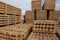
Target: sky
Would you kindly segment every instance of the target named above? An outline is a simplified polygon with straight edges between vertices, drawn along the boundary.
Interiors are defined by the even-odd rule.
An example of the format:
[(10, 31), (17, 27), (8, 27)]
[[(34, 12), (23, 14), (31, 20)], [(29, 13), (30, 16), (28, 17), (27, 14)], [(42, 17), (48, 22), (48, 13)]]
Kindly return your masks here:
[[(22, 9), (22, 15), (26, 14), (25, 13), (25, 11), (30, 10), (31, 10), (31, 0), (0, 0), (1, 1), (9, 4), (19, 8)], [(56, 8), (54, 9), (59, 10), (60, 10), (60, 0), (56, 0)], [(44, 2), (44, 0), (41, 1)]]

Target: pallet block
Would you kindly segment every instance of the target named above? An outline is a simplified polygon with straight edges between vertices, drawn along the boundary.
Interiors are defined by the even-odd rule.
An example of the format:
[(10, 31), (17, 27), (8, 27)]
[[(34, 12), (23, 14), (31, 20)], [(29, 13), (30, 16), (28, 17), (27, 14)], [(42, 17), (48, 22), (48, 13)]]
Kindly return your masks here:
[(45, 10), (36, 10), (36, 19), (39, 20), (46, 20), (47, 18), (47, 11)]
[(33, 19), (34, 21), (34, 12), (32, 11), (26, 11), (25, 17), (25, 21), (27, 19), (31, 19), (29, 20)]
[(44, 9), (49, 10), (55, 10), (55, 2), (57, 1), (53, 0), (52, 1), (50, 0), (45, 0), (44, 5)]
[(60, 11), (50, 11), (49, 19), (52, 20), (57, 20), (58, 21), (60, 17)]
[(33, 32), (37, 32), (48, 33), (56, 33), (57, 31), (57, 21), (49, 20), (38, 20), (34, 22), (33, 28)]
[(32, 10), (36, 10), (40, 9), (41, 11), (42, 7), (41, 1), (32, 1)]

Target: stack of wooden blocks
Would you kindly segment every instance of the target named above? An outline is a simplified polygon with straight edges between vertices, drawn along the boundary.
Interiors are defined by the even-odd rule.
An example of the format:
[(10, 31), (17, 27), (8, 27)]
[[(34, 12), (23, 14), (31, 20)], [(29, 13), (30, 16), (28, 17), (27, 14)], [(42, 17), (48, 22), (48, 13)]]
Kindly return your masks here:
[[(42, 0), (34, 0), (31, 3), (32, 4), (32, 10), (28, 11), (25, 12), (26, 14), (25, 14), (25, 19), (24, 20), (25, 20), (25, 23), (27, 23), (27, 24), (20, 24), (21, 23), (21, 9), (18, 8), (5, 3), (6, 3), (0, 2), (0, 26), (1, 26), (1, 28), (0, 28), (0, 40), (26, 40), (27, 39), (27, 40), (60, 40), (57, 38), (56, 33), (59, 33), (60, 36), (60, 32), (59, 32), (60, 31), (60, 29), (59, 29), (60, 27), (59, 28), (57, 28), (58, 27), (58, 23), (57, 22), (59, 20), (59, 17), (60, 17), (60, 11), (55, 11), (55, 0), (53, 0), (51, 1), (51, 0), (45, 0), (43, 6), (42, 6)], [(9, 25), (9, 26), (6, 26), (6, 25)], [(2, 27), (2, 26), (5, 26), (5, 27)], [(15, 24), (14, 26), (13, 24)], [(59, 30), (57, 31), (57, 29)], [(35, 20), (36, 20), (36, 21)], [(29, 23), (29, 24), (28, 24)], [(29, 35), (30, 35), (30, 36)], [(28, 37), (29, 36), (29, 37)]]
[(5, 3), (1, 2), (0, 3), (0, 16), (1, 22), (0, 20), (0, 25), (7, 25), (20, 23), (21, 19), (21, 9), (15, 7)]
[[(50, 16), (51, 17), (49, 13), (50, 13), (50, 11), (55, 11), (55, 0), (53, 0), (51, 1), (51, 0), (45, 0), (43, 6), (42, 6), (42, 0), (32, 0), (31, 4), (32, 4), (32, 11), (34, 12), (31, 14), (30, 12), (30, 15), (29, 15), (29, 12), (27, 10), (25, 15), (27, 19), (30, 19), (32, 21), (30, 18), (27, 18), (27, 17), (29, 17), (29, 16), (32, 17), (34, 20), (48, 20)], [(34, 14), (32, 15), (32, 14)], [(28, 14), (28, 15), (27, 15)], [(30, 15), (31, 15), (31, 16)], [(26, 20), (26, 19), (25, 20)], [(26, 22), (27, 23), (27, 22)]]
[(42, 0), (33, 0), (32, 3), (32, 11), (34, 11), (35, 20), (46, 20), (47, 19), (46, 15), (47, 17), (47, 11), (46, 10), (42, 10)]
[(38, 20), (34, 22), (33, 31), (33, 32), (37, 32), (48, 33), (56, 33), (57, 31), (57, 22), (52, 20)]
[(49, 0), (45, 0), (43, 8), (45, 10), (47, 10), (47, 19), (51, 20), (55, 20), (58, 21), (60, 17), (60, 11), (55, 11), (55, 7), (56, 3), (55, 5), (56, 0), (51, 0), (53, 1)]
[(29, 40), (58, 40), (60, 39), (56, 36), (57, 28), (57, 21), (51, 20), (36, 20), (33, 25), (32, 32), (28, 38), (26, 39)]
[[(41, 2), (42, 0), (32, 0), (31, 4), (32, 4), (32, 10), (34, 12), (34, 16), (35, 18), (33, 19), (38, 20), (41, 19), (42, 16), (43, 16), (44, 13), (43, 13), (43, 11), (42, 11), (42, 2)], [(46, 15), (44, 15), (45, 17)], [(44, 11), (44, 12), (46, 12)], [(41, 13), (40, 12), (41, 12)], [(40, 15), (41, 14), (41, 15)], [(43, 19), (43, 18), (42, 19)]]
[(26, 40), (29, 35), (31, 31), (31, 26), (29, 25), (24, 25), (26, 24), (20, 25), (21, 24), (17, 24), (15, 25), (14, 25), (3, 27), (0, 28), (0, 39), (3, 40)]

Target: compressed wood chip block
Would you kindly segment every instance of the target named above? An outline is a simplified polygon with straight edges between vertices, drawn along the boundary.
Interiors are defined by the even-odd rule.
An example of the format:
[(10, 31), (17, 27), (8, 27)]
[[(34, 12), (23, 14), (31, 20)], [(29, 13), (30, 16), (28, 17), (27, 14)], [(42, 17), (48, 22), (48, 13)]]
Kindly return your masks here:
[(57, 21), (49, 20), (38, 20), (34, 22), (33, 28), (33, 32), (37, 32), (46, 33), (56, 33), (57, 31), (57, 26), (58, 28)]
[(26, 22), (27, 23), (32, 23), (36, 20), (31, 20), (27, 19)]
[(34, 21), (34, 12), (32, 11), (26, 11), (25, 18), (26, 19), (31, 19), (29, 20), (33, 19)]
[(57, 20), (58, 21), (60, 17), (60, 11), (50, 11), (49, 19), (52, 20)]
[(55, 10), (55, 0), (50, 1), (52, 0), (45, 0), (44, 7), (44, 9), (49, 10)]
[(45, 10), (36, 10), (36, 19), (39, 20), (46, 20), (47, 18), (47, 11)]
[(32, 10), (42, 9), (42, 6), (41, 1), (32, 1)]

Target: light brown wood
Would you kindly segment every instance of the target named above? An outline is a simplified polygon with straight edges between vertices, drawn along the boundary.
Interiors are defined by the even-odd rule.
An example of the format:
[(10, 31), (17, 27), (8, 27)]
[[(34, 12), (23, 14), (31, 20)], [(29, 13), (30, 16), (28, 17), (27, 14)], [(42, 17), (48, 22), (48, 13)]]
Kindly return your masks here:
[(42, 7), (41, 0), (39, 1), (34, 1), (30, 2), (32, 3), (32, 10), (35, 10), (42, 9)]
[[(48, 33), (56, 33), (57, 32), (57, 28), (58, 26), (56, 21), (50, 20), (38, 20), (34, 22), (33, 28), (33, 32), (37, 32)], [(35, 26), (34, 27), (34, 25), (35, 25)]]
[(44, 5), (44, 9), (49, 10), (55, 10), (55, 4), (56, 0), (49, 1), (51, 0), (45, 0)]

